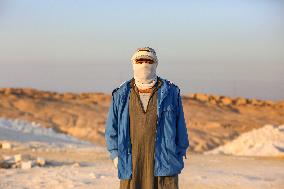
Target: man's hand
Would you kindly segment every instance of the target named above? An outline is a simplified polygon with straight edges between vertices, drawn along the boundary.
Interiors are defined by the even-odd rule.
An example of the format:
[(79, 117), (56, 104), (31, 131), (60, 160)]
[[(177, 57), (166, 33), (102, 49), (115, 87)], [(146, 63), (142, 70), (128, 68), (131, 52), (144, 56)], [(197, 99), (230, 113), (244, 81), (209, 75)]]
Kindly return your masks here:
[(116, 169), (118, 165), (118, 157), (116, 157), (113, 159), (113, 163), (115, 167)]

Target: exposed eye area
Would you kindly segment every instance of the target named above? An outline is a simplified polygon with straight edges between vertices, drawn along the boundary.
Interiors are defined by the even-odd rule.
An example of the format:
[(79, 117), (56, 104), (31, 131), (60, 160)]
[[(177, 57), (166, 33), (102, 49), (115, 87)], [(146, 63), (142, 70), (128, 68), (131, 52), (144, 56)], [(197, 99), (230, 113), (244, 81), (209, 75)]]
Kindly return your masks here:
[(153, 60), (147, 59), (139, 59), (135, 61), (136, 64), (140, 64), (145, 63), (152, 64), (155, 62)]
[(146, 49), (138, 49), (138, 53), (139, 51), (143, 51), (152, 52), (150, 50)]

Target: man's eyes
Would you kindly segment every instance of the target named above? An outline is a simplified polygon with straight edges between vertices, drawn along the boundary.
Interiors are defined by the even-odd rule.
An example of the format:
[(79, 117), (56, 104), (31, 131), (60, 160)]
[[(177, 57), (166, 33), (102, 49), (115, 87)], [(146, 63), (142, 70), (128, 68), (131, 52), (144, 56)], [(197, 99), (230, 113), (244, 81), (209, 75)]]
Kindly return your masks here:
[(154, 62), (150, 61), (138, 61), (135, 63), (139, 64), (146, 63), (152, 64)]

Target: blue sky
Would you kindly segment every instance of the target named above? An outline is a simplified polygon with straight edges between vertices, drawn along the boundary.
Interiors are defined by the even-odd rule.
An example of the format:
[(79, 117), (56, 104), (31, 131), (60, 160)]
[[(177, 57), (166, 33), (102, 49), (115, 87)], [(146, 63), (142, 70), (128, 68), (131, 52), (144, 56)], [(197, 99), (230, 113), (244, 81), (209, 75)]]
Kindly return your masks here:
[(284, 98), (284, 5), (283, 1), (270, 0), (204, 1), (104, 1), (47, 0), (43, 1), (31, 0), (0, 0), (0, 87), (31, 87), (46, 90), (80, 92), (105, 92), (109, 93), (118, 85), (133, 76), (130, 58), (135, 49), (142, 46), (151, 46), (156, 50), (159, 60), (157, 74), (176, 83), (184, 94), (196, 92), (209, 93), (232, 96), (242, 96), (251, 98), (270, 99), (280, 100)]

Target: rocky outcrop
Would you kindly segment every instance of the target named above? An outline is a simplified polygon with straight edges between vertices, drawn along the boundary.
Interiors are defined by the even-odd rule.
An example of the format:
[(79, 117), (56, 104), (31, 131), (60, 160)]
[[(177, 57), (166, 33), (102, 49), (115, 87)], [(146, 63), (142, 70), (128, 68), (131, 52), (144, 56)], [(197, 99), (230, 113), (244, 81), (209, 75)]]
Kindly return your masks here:
[[(20, 119), (38, 123), (46, 127), (50, 127), (59, 132), (66, 133), (79, 138), (99, 144), (105, 145), (105, 140), (104, 136), (105, 130), (105, 124), (109, 107), (111, 100), (111, 94), (95, 93), (72, 93), (68, 92), (62, 93), (47, 91), (43, 91), (30, 88), (0, 88), (0, 117), (12, 119)], [(284, 123), (284, 101), (275, 102), (256, 99), (251, 99), (239, 97), (233, 98), (221, 95), (196, 93), (182, 96), (183, 106), (190, 139), (190, 151), (201, 152), (219, 146), (233, 139), (242, 133), (250, 130), (254, 128), (258, 128), (266, 124), (280, 125)]]
[(70, 92), (60, 93), (47, 91), (43, 91), (31, 88), (0, 88), (0, 95), (2, 95), (9, 96), (14, 98), (21, 97), (26, 97), (36, 99), (49, 100), (53, 100), (66, 101), (73, 100), (84, 101), (88, 103), (98, 104), (99, 103), (103, 105), (107, 105), (109, 101), (110, 97), (109, 96), (102, 93), (78, 93), (80, 94)]
[(226, 105), (237, 106), (245, 106), (249, 105), (258, 106), (272, 106), (277, 108), (278, 107), (284, 107), (284, 105), (283, 101), (276, 102), (269, 100), (262, 100), (251, 98), (253, 99), (251, 99), (240, 97), (233, 98), (221, 95), (214, 95), (199, 93), (195, 93), (188, 96), (193, 100), (196, 100), (202, 102), (217, 105), (223, 105), (228, 106)]

